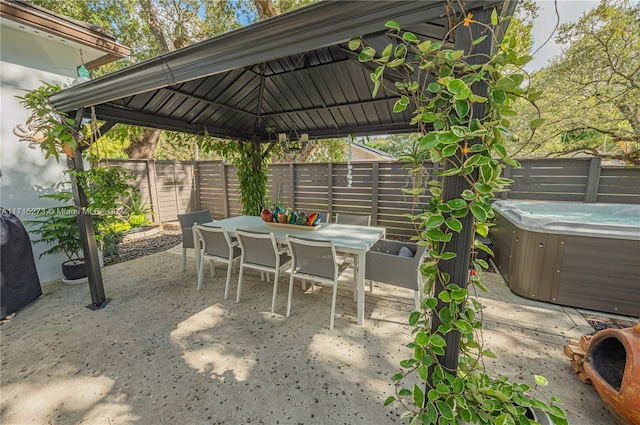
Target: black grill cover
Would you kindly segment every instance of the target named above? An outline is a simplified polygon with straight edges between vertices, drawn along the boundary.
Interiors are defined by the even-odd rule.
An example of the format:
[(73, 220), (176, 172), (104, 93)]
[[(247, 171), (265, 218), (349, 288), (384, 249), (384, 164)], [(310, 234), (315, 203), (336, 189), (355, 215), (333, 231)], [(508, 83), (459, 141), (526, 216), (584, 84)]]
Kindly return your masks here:
[(42, 293), (39, 279), (36, 268), (29, 236), (18, 217), (0, 206), (0, 291), (1, 319), (15, 312), (38, 298)]

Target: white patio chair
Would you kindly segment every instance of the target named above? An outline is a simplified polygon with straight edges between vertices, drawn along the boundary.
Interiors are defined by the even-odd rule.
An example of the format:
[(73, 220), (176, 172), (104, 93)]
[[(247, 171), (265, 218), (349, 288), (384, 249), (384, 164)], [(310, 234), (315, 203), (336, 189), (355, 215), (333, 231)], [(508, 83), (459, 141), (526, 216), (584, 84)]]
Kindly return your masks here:
[[(371, 215), (364, 215), (350, 214), (336, 213), (335, 219), (335, 223), (338, 224), (356, 225), (369, 227), (371, 222)], [(356, 264), (354, 256), (345, 256), (343, 257), (339, 257), (339, 260), (348, 262), (353, 265), (354, 269), (356, 268)], [(373, 281), (369, 280), (369, 288), (370, 292), (373, 292)], [(355, 295), (355, 288), (354, 290), (354, 297)]]
[[(183, 265), (182, 270), (185, 272), (186, 268), (187, 248), (195, 248), (193, 235), (194, 235), (192, 228), (195, 222), (201, 224), (213, 221), (211, 213), (209, 210), (203, 210), (194, 212), (179, 214), (178, 217), (182, 232), (183, 250)], [(196, 259), (196, 270), (198, 270), (198, 259)]]
[(287, 236), (287, 240), (290, 252), (292, 256), (292, 264), (290, 278), (286, 317), (290, 316), (294, 278), (298, 278), (304, 281), (309, 280), (314, 291), (314, 282), (333, 287), (332, 298), (330, 322), (330, 329), (334, 328), (335, 309), (337, 294), (338, 279), (340, 275), (349, 265), (345, 263), (341, 264), (338, 263), (334, 245), (332, 241), (313, 240)]
[(249, 269), (257, 270), (262, 273), (274, 273), (273, 295), (272, 300), (271, 312), (275, 312), (275, 306), (279, 276), (281, 269), (287, 267), (291, 258), (287, 253), (285, 248), (279, 248), (272, 232), (270, 233), (251, 232), (242, 230), (236, 230), (236, 236), (240, 245), (241, 251), (241, 258), (236, 302), (240, 302), (241, 293), (244, 270)]
[(414, 290), (414, 297), (415, 307), (417, 310), (423, 297), (422, 290), (422, 275), (419, 268), (426, 251), (426, 246), (413, 243), (381, 239), (366, 253), (365, 274), (365, 279), (410, 289)]
[(227, 265), (227, 271), (224, 298), (227, 299), (229, 295), (231, 275), (234, 268), (234, 263), (241, 257), (241, 252), (237, 241), (232, 241), (229, 235), (224, 229), (217, 227), (203, 226), (196, 223), (194, 227), (195, 238), (201, 245), (198, 273), (198, 284), (197, 289), (200, 290), (203, 279), (204, 271), (204, 264), (205, 260), (211, 260), (211, 272), (212, 278), (215, 274), (214, 270), (215, 262), (220, 262)]

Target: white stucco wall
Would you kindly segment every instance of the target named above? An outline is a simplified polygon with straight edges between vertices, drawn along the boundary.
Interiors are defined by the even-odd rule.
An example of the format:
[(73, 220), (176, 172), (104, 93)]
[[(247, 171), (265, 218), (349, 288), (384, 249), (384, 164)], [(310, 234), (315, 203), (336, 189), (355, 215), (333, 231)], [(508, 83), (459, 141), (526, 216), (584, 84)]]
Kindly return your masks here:
[[(13, 128), (18, 124), (24, 124), (28, 114), (15, 96), (24, 94), (26, 90), (41, 86), (43, 81), (68, 85), (71, 79), (66, 76), (4, 61), (9, 53), (6, 49), (5, 39), (3, 41), (0, 56), (1, 103), (0, 116), (0, 170), (2, 174), (0, 178), (0, 205), (12, 211), (22, 220), (34, 218), (27, 211), (31, 208), (40, 208), (57, 205), (56, 202), (39, 199), (40, 194), (53, 191), (64, 181), (68, 180), (63, 173), (65, 163), (59, 164), (52, 158), (45, 160), (42, 152), (39, 148), (35, 150), (29, 149), (27, 142), (19, 142), (17, 137), (13, 134)], [(39, 277), (42, 283), (56, 280), (62, 277), (60, 264), (67, 258), (63, 255), (53, 256), (48, 255), (38, 258), (46, 246), (32, 245)], [(41, 63), (38, 68), (46, 68), (46, 63)], [(36, 59), (28, 58), (31, 63)]]

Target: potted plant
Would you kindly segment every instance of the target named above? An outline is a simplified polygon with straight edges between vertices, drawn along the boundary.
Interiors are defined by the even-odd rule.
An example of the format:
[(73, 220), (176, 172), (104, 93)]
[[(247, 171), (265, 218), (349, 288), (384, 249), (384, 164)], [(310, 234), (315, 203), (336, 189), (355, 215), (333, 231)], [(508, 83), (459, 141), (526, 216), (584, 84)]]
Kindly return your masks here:
[(131, 227), (123, 215), (123, 208), (122, 198), (135, 192), (135, 188), (128, 182), (131, 177), (130, 172), (121, 167), (99, 167), (84, 171), (67, 170), (68, 174), (73, 174), (86, 194), (89, 206), (86, 210), (73, 205), (73, 194), (69, 190), (40, 196), (66, 204), (59, 207), (36, 210), (37, 219), (24, 222), (32, 227), (31, 232), (41, 238), (34, 243), (45, 243), (53, 246), (40, 255), (63, 253), (70, 259), (63, 264), (63, 273), (67, 279), (73, 280), (86, 277), (84, 261), (81, 255), (82, 247), (77, 219), (77, 213), (91, 214), (95, 225), (95, 237), (104, 256), (119, 255), (119, 246), (125, 234)]
[(51, 247), (41, 253), (39, 257), (63, 253), (68, 259), (62, 263), (62, 272), (67, 280), (76, 280), (86, 277), (85, 261), (82, 257), (82, 248), (77, 218), (77, 209), (70, 204), (73, 196), (69, 190), (55, 193), (41, 195), (40, 197), (55, 200), (65, 204), (58, 207), (36, 209), (36, 220), (26, 220), (25, 224), (32, 227), (31, 233), (41, 237), (33, 242), (37, 244), (46, 244)]

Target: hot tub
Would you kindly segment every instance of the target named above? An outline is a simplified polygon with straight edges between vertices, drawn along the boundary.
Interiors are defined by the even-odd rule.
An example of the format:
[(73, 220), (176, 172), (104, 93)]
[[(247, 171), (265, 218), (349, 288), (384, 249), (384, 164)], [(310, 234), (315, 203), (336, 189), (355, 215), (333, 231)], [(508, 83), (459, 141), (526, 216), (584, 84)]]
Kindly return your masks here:
[(567, 306), (620, 314), (636, 317), (640, 316), (640, 205), (529, 201), (497, 201), (491, 205), (495, 212), (495, 226), (490, 230), (496, 265), (513, 293), (529, 298)]

